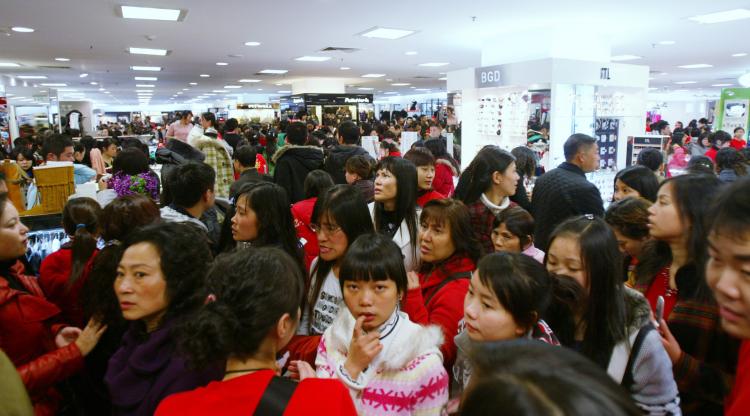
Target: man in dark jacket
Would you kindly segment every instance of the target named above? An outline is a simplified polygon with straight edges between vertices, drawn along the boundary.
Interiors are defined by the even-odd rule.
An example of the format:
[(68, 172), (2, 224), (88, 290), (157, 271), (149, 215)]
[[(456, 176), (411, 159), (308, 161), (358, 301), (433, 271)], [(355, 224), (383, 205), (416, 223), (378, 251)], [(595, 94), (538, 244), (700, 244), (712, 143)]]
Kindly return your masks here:
[(238, 126), (238, 122), (235, 118), (231, 118), (226, 121), (224, 128), (224, 132), (222, 137), (224, 141), (228, 143), (232, 148), (232, 150), (236, 150), (238, 143), (244, 138), (237, 132)]
[(539, 177), (536, 181), (532, 198), (532, 214), (535, 220), (536, 229), (534, 237), (535, 246), (546, 252), (548, 250), (549, 238), (555, 227), (571, 216), (590, 214), (597, 216), (603, 216), (604, 212), (602, 199), (598, 188), (586, 179), (585, 174), (597, 170), (600, 162), (599, 150), (596, 139), (584, 134), (574, 134), (568, 138), (564, 146), (565, 162), (558, 167)]
[(354, 122), (347, 121), (340, 124), (338, 128), (338, 137), (339, 145), (332, 148), (325, 160), (324, 170), (329, 173), (335, 184), (346, 184), (345, 171), (346, 162), (353, 156), (361, 155), (366, 157), (372, 164), (374, 161), (366, 150), (360, 146), (360, 129)]
[(257, 150), (254, 146), (244, 145), (237, 148), (233, 155), (233, 163), (235, 172), (240, 174), (239, 178), (230, 186), (229, 200), (234, 201), (241, 188), (245, 185), (249, 183), (264, 181), (272, 181), (271, 176), (260, 174), (257, 170), (255, 166), (257, 154)]
[(294, 122), (287, 126), (284, 146), (276, 152), (272, 159), (275, 164), (274, 177), (274, 182), (286, 190), (292, 204), (304, 199), (304, 181), (308, 173), (323, 166), (324, 155), (321, 148), (313, 146), (305, 146), (307, 135), (307, 129), (304, 123)]

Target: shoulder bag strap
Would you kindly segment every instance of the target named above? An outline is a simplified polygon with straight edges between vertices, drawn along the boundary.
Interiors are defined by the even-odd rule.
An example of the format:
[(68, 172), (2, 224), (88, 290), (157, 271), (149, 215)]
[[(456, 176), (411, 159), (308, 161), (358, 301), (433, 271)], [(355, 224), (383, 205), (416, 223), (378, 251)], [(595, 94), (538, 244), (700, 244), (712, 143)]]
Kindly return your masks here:
[(285, 377), (274, 376), (271, 380), (264, 392), (253, 414), (256, 416), (282, 416), (287, 406), (293, 395), (298, 383)]
[(432, 299), (444, 286), (453, 281), (460, 279), (471, 279), (471, 272), (466, 272), (459, 272), (451, 275), (440, 283), (428, 296), (425, 300), (425, 305), (428, 305)]
[(655, 328), (652, 323), (649, 323), (640, 329), (632, 347), (631, 353), (627, 364), (626, 369), (621, 385), (629, 391), (634, 382), (634, 378), (633, 373), (635, 362), (640, 352), (643, 343), (647, 335)]

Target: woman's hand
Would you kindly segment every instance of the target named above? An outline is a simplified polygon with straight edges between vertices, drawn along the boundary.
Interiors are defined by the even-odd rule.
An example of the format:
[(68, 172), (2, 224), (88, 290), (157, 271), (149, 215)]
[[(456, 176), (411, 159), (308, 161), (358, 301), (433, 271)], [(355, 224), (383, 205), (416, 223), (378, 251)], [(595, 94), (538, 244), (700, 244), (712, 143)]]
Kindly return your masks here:
[(58, 348), (62, 348), (67, 346), (78, 338), (82, 331), (80, 328), (74, 327), (65, 327), (59, 331), (55, 338), (55, 343)]
[(659, 322), (659, 326), (658, 330), (661, 336), (661, 340), (663, 345), (673, 364), (677, 362), (682, 354), (681, 348), (679, 344), (672, 334), (667, 325), (666, 321), (663, 319)]
[(289, 366), (288, 370), (290, 377), (295, 380), (301, 381), (308, 378), (316, 378), (316, 373), (310, 364), (302, 360), (292, 361)]
[(412, 271), (411, 271), (407, 273), (408, 284), (407, 289), (410, 290), (415, 289), (419, 289), (421, 286), (419, 276), (416, 272)]
[(86, 327), (81, 331), (74, 343), (77, 345), (83, 356), (88, 355), (94, 348), (96, 346), (107, 327), (100, 322), (92, 318), (88, 322)]
[(360, 316), (357, 320), (354, 328), (351, 342), (349, 347), (348, 356), (344, 366), (351, 378), (356, 379), (363, 370), (367, 368), (375, 357), (381, 352), (383, 347), (379, 340), (380, 333), (375, 331), (365, 335), (362, 326), (365, 316)]

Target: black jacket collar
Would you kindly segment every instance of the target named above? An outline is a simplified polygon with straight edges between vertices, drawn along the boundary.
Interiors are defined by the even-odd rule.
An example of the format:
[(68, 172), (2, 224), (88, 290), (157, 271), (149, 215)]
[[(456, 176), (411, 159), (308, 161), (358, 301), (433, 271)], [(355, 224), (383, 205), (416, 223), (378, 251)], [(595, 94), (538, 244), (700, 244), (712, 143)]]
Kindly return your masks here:
[(559, 165), (558, 168), (578, 174), (584, 177), (585, 177), (585, 173), (581, 168), (576, 165), (573, 164), (566, 161)]

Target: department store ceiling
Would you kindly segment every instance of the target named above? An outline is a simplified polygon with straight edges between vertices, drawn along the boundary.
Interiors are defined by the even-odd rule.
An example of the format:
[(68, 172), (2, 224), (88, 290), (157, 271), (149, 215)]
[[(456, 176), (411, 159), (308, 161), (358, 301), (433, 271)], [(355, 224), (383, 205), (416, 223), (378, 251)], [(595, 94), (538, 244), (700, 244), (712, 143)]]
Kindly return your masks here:
[[(225, 94), (286, 94), (293, 80), (314, 77), (346, 78), (348, 92), (365, 92), (384, 96), (446, 90), (445, 72), (480, 65), (482, 39), (499, 35), (511, 45), (515, 36), (533, 36), (541, 46), (557, 31), (577, 31), (583, 35), (607, 37), (612, 45), (612, 56), (631, 55), (640, 58), (624, 62), (652, 67), (651, 87), (660, 90), (717, 90), (721, 84), (737, 85), (737, 77), (750, 69), (749, 19), (713, 24), (700, 24), (688, 19), (698, 15), (750, 7), (748, 1), (722, 0), (718, 2), (631, 0), (626, 2), (583, 0), (520, 2), (503, 0), (433, 1), (421, 3), (386, 0), (374, 2), (331, 0), (252, 1), (244, 0), (205, 1), (191, 0), (122, 1), (96, 0), (2, 0), (0, 7), (0, 74), (14, 76), (18, 85), (45, 88), (42, 84), (66, 84), (62, 92), (102, 102), (135, 103), (150, 96), (150, 103), (195, 100), (199, 97), (216, 97)], [(125, 19), (117, 14), (122, 5), (186, 10), (181, 22)], [(360, 34), (376, 27), (404, 29), (416, 32), (396, 40), (365, 37)], [(130, 54), (129, 47), (168, 50), (166, 56)], [(133, 66), (161, 67), (159, 72), (133, 71)], [(265, 69), (286, 69), (286, 74), (258, 74)], [(33, 34), (14, 31), (12, 27), (33, 28)], [(704, 68), (679, 68), (697, 64), (711, 65)], [(20, 79), (21, 76), (47, 76), (43, 79)], [(156, 80), (137, 80), (133, 78), (154, 76)], [(17, 63), (19, 67), (2, 67), (3, 63)], [(384, 74), (379, 77), (361, 77), (367, 74)], [(259, 42), (258, 46), (246, 46), (245, 42)], [(331, 58), (316, 62), (317, 57)]]

